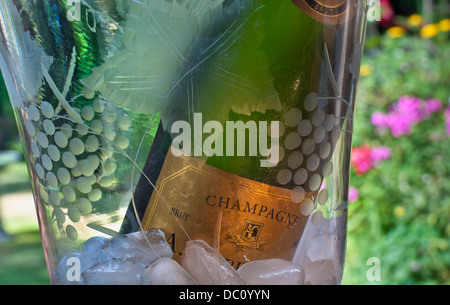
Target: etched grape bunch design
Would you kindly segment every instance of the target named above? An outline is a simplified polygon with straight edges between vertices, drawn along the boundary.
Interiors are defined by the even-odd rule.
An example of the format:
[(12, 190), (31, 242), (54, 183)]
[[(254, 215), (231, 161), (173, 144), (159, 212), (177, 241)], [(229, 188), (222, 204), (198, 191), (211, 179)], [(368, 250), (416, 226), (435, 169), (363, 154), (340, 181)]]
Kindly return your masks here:
[(342, 121), (348, 117), (340, 117), (333, 113), (327, 113), (318, 105), (322, 101), (329, 104), (331, 99), (335, 104), (348, 106), (347, 102), (341, 99), (333, 98), (320, 98), (317, 93), (312, 92), (306, 96), (303, 102), (303, 111), (298, 108), (291, 108), (284, 113), (280, 134), (280, 159), (284, 165), (277, 175), (277, 184), (291, 189), (291, 201), (300, 204), (300, 212), (306, 216), (312, 215), (313, 222), (317, 224), (321, 223), (323, 219), (322, 211), (317, 209), (317, 204), (324, 206), (329, 200), (329, 191), (326, 187), (325, 180), (333, 174), (333, 152), (342, 132)]
[[(78, 232), (74, 225), (82, 220), (82, 217), (93, 213), (96, 202), (102, 199), (104, 192), (109, 190), (115, 185), (115, 178), (114, 174), (117, 168), (117, 162), (114, 156), (115, 151), (126, 149), (130, 144), (129, 130), (131, 125), (131, 120), (123, 110), (110, 104), (105, 98), (99, 96), (90, 103), (80, 107), (60, 102), (57, 107), (46, 101), (35, 104), (30, 104), (23, 113), (25, 130), (30, 140), (31, 153), (30, 157), (39, 183), (39, 195), (51, 212), (50, 218), (55, 221), (61, 232), (74, 241), (78, 238)], [(47, 74), (47, 81), (52, 82)]]

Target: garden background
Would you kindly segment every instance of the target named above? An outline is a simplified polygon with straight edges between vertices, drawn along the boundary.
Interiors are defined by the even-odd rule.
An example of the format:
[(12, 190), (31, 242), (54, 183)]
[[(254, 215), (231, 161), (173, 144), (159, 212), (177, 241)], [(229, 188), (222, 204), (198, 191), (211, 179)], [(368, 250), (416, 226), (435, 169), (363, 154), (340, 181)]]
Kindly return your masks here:
[[(397, 1), (381, 0), (381, 20), (369, 22), (358, 93), (353, 145), (346, 264), (342, 284), (450, 284), (450, 64), (450, 21), (448, 0), (401, 0)], [(21, 155), (21, 147), (4, 83), (0, 80), (0, 284), (49, 284), (26, 166)], [(379, 262), (379, 278), (369, 273), (374, 261)], [(368, 12), (377, 14), (377, 9)]]

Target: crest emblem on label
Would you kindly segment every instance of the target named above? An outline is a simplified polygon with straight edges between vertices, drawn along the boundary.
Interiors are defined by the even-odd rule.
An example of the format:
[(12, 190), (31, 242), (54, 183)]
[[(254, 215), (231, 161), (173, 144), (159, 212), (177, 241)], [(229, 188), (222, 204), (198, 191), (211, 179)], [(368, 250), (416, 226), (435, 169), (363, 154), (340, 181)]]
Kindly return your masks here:
[(306, 14), (312, 18), (323, 23), (330, 24), (340, 24), (346, 22), (354, 16), (356, 9), (356, 0), (292, 0), (292, 2)]
[(230, 243), (235, 244), (235, 253), (241, 252), (245, 252), (250, 249), (264, 251), (264, 246), (269, 245), (269, 240), (265, 241), (259, 241), (261, 231), (265, 224), (247, 220), (246, 220), (242, 231), (240, 236), (232, 233), (228, 231), (225, 238)]

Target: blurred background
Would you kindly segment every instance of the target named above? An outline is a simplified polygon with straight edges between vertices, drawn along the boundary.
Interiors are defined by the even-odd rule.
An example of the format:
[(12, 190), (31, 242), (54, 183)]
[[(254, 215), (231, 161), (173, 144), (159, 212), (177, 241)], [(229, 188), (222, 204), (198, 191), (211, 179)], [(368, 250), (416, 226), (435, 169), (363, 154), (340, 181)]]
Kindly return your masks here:
[[(448, 0), (377, 0), (369, 10), (369, 22), (358, 93), (351, 167), (351, 180), (346, 263), (342, 284), (450, 284), (450, 53), (450, 5)], [(3, 81), (0, 75), (0, 284), (49, 284), (30, 184), (13, 113)], [(381, 4), (381, 11), (376, 5)]]

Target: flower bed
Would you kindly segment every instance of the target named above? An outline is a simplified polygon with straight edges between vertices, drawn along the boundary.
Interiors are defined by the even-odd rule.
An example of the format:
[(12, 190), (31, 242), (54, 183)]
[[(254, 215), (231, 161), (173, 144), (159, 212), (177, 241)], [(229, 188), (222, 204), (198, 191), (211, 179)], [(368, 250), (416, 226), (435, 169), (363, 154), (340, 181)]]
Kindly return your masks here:
[(358, 94), (351, 170), (347, 260), (343, 283), (360, 284), (370, 284), (368, 259), (375, 257), (379, 259), (381, 272), (381, 284), (450, 284), (450, 113), (449, 98), (450, 68), (449, 19), (440, 20), (435, 23), (428, 22), (416, 14), (405, 18), (396, 19), (383, 35), (371, 35), (367, 37), (366, 52), (363, 63)]

